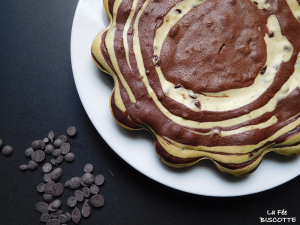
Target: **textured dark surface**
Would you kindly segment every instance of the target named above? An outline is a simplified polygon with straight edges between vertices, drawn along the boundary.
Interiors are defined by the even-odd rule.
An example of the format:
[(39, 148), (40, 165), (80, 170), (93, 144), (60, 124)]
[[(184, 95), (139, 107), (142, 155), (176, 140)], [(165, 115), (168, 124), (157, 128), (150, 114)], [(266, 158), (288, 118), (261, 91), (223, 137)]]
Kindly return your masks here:
[[(83, 175), (83, 168), (86, 163), (92, 163), (94, 167), (94, 175), (102, 173), (106, 180), (99, 193), (105, 197), (105, 205), (101, 208), (91, 207), (92, 211), (90, 217), (81, 219), (80, 224), (179, 224), (260, 224), (259, 217), (267, 217), (267, 210), (276, 210), (283, 209), (288, 210), (287, 217), (297, 217), (297, 222), (300, 222), (300, 177), (296, 178), (287, 183), (268, 191), (248, 196), (229, 198), (217, 198), (192, 195), (169, 188), (150, 179), (137, 171), (125, 162), (108, 146), (95, 129), (84, 111), (75, 87), (72, 72), (70, 58), (70, 38), (73, 16), (78, 2), (74, 0), (11, 0), (7, 1), (1, 0), (0, 5), (0, 122), (0, 137), (5, 143), (14, 147), (13, 155), (6, 157), (0, 154), (0, 225), (44, 224), (39, 219), (41, 214), (35, 210), (35, 204), (43, 200), (42, 194), (37, 192), (36, 186), (43, 181), (42, 164), (37, 170), (21, 172), (18, 166), (29, 161), (24, 153), (34, 140), (46, 137), (49, 131), (53, 130), (57, 137), (62, 134), (66, 135), (66, 129), (73, 124), (78, 130), (76, 137), (69, 139), (71, 144), (71, 151), (77, 155), (73, 163), (62, 162), (63, 173), (62, 177), (58, 182), (63, 183), (70, 178)], [(63, 209), (71, 213), (71, 209), (66, 204), (67, 197), (74, 195), (74, 191), (66, 188), (61, 198)], [(275, 156), (271, 155), (266, 158), (284, 163), (290, 160), (281, 160), (282, 156)], [(221, 173), (208, 162), (203, 162), (217, 173)], [(236, 178), (228, 177), (228, 182), (235, 182)], [(110, 174), (109, 170), (113, 171), (114, 177)], [(51, 160), (48, 155), (46, 163)], [(80, 211), (83, 203), (79, 203)]]

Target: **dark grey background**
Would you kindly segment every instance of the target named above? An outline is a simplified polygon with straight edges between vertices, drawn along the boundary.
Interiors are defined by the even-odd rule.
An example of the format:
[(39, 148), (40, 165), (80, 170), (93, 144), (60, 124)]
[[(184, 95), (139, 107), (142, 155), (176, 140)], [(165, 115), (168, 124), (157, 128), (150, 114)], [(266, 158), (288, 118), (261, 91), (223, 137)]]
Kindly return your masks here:
[[(287, 209), (288, 213), (287, 217), (297, 217), (297, 223), (300, 224), (300, 178), (298, 177), (287, 183), (267, 191), (247, 196), (228, 198), (222, 198), (198, 196), (181, 192), (165, 186), (150, 179), (134, 169), (120, 158), (105, 142), (92, 125), (81, 104), (73, 79), (70, 58), (70, 37), (73, 17), (77, 4), (77, 0), (0, 0), (0, 133), (0, 137), (5, 143), (13, 146), (15, 150), (12, 156), (6, 158), (0, 153), (0, 225), (42, 224), (39, 220), (40, 214), (35, 209), (35, 204), (42, 200), (42, 195), (35, 190), (38, 183), (43, 182), (41, 166), (35, 171), (20, 172), (18, 166), (29, 161), (23, 153), (31, 144), (32, 140), (44, 138), (51, 129), (56, 135), (65, 134), (68, 127), (72, 124), (78, 128), (78, 136), (70, 140), (72, 150), (76, 155), (76, 161), (70, 164), (66, 162), (62, 163), (63, 172), (62, 183), (74, 176), (82, 176), (84, 165), (88, 162), (94, 164), (95, 174), (102, 173), (107, 179), (100, 192), (105, 198), (105, 206), (97, 209), (93, 208), (91, 216), (87, 219), (82, 219), (81, 224), (225, 224), (260, 224), (259, 217), (267, 217), (267, 210)], [(65, 190), (62, 200), (64, 210), (71, 212), (70, 208), (66, 207), (65, 200), (74, 193), (69, 190)], [(281, 156), (267, 156), (272, 160), (276, 160), (285, 162), (291, 159), (282, 160)], [(205, 164), (220, 174), (209, 162)], [(113, 171), (114, 177), (110, 175), (109, 170)]]

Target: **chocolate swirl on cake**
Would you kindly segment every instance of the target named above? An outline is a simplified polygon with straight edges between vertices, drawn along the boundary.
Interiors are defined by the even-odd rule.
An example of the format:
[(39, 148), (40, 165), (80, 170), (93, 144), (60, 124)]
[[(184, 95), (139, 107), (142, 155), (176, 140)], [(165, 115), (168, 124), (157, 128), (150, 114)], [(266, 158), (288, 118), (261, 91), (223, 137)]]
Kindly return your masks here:
[(190, 166), (203, 159), (210, 159), (221, 171), (238, 176), (248, 175), (257, 169), (265, 154), (272, 151), (284, 155), (300, 155), (300, 3), (296, 0), (170, 0), (104, 0), (104, 7), (111, 20), (109, 27), (99, 33), (94, 40), (91, 49), (93, 60), (100, 69), (114, 77), (115, 87), (110, 98), (110, 107), (115, 120), (125, 128), (135, 130), (146, 129), (152, 133), (157, 154), (166, 165), (180, 168)]

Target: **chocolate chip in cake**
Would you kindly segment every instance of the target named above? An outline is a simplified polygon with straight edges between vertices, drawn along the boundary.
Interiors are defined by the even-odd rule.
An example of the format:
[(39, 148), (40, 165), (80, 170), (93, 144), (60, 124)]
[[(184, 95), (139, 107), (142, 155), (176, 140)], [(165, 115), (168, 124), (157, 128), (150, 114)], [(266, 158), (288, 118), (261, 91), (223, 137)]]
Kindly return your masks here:
[(82, 190), (83, 193), (86, 199), (87, 198), (90, 196), (90, 189), (88, 187), (84, 187)]
[(66, 153), (65, 157), (64, 157), (67, 162), (73, 162), (75, 160), (75, 156), (74, 153), (71, 152), (67, 154)]
[(67, 217), (63, 214), (62, 214), (58, 216), (58, 221), (59, 219), (60, 223), (66, 223), (67, 221)]
[(93, 170), (93, 165), (91, 164), (86, 164), (84, 168), (84, 172), (87, 173), (91, 173)]
[(96, 207), (100, 207), (104, 205), (104, 197), (102, 195), (98, 194), (97, 194), (93, 196), (92, 196), (90, 200), (91, 204)]
[(290, 47), (288, 46), (284, 46), (284, 51), (290, 51)]
[(52, 154), (54, 157), (58, 157), (61, 153), (60, 149), (55, 149), (52, 153)]
[(77, 224), (78, 224), (81, 218), (81, 214), (78, 208), (75, 208), (72, 213), (72, 220)]
[(27, 157), (31, 157), (31, 156), (34, 152), (33, 148), (29, 147), (31, 148), (27, 148), (25, 152), (25, 154)]
[(35, 170), (38, 166), (38, 164), (32, 160), (30, 162), (29, 160), (28, 167), (30, 170)]
[(42, 213), (43, 214), (49, 213), (48, 212), (48, 204), (47, 204), (43, 202), (38, 202), (35, 206), (36, 210)]
[(63, 143), (63, 140), (61, 139), (57, 139), (54, 141), (54, 145), (56, 148), (60, 148)]
[(47, 213), (43, 214), (42, 214), (40, 218), (40, 221), (45, 223), (49, 221), (51, 218), (49, 214)]
[(53, 219), (49, 220), (46, 224), (47, 225), (61, 225), (60, 221), (57, 219)]
[(68, 198), (67, 201), (67, 205), (70, 207), (75, 207), (77, 203), (77, 199), (73, 196), (72, 196)]
[(50, 131), (48, 134), (48, 138), (49, 138), (52, 143), (54, 139), (54, 135), (53, 131)]
[(91, 209), (88, 203), (88, 199), (87, 201), (86, 199), (83, 205), (82, 210), (81, 212), (83, 217), (88, 217), (90, 215), (91, 211)]
[(51, 192), (53, 196), (59, 196), (63, 193), (64, 189), (64, 186), (60, 183), (56, 183), (52, 188)]
[(99, 186), (100, 185), (102, 185), (104, 183), (105, 179), (103, 175), (101, 174), (100, 174), (96, 176), (94, 180), (94, 183)]
[(12, 154), (13, 152), (13, 147), (9, 145), (7, 145), (3, 147), (2, 150), (3, 155), (8, 156)]
[(49, 173), (52, 169), (52, 165), (49, 163), (45, 163), (42, 168), (43, 172), (45, 173)]
[(53, 153), (54, 149), (54, 146), (50, 144), (48, 144), (45, 146), (45, 150), (44, 150), (46, 154), (50, 154), (49, 155)]
[(59, 179), (62, 175), (62, 169), (61, 168), (57, 168), (53, 170), (50, 174), (50, 176), (51, 180), (55, 181)]
[(94, 184), (92, 184), (90, 188), (90, 193), (94, 194), (98, 194), (98, 193), (100, 190), (99, 186), (98, 186)]
[(82, 177), (83, 182), (88, 185), (92, 184), (94, 181), (94, 176), (90, 173), (85, 173)]
[(70, 149), (70, 144), (69, 143), (65, 143), (61, 145), (63, 146), (60, 147), (60, 153), (64, 155), (67, 155), (65, 154), (69, 153)]
[(176, 86), (174, 88), (176, 89), (184, 87), (180, 84), (176, 84), (178, 85), (174, 85)]
[(152, 58), (153, 64), (153, 65), (158, 67), (159, 65), (160, 67), (161, 62), (160, 57), (156, 55), (153, 55), (153, 60)]
[(269, 38), (275, 37), (274, 36), (274, 32), (270, 32), (269, 34)]
[(32, 142), (32, 146), (33, 150), (40, 150), (44, 149), (45, 145), (45, 143), (41, 140), (35, 140)]
[(67, 134), (72, 137), (76, 135), (77, 131), (76, 127), (72, 126), (70, 126), (67, 130)]
[(48, 193), (44, 193), (43, 195), (43, 199), (48, 202), (50, 202), (54, 199), (53, 198), (52, 194)]
[(47, 186), (43, 183), (39, 183), (41, 184), (38, 184), (37, 189), (38, 192), (43, 193), (45, 192), (45, 187)]
[(201, 105), (199, 101), (197, 100), (198, 101), (194, 101), (195, 106), (196, 106), (201, 109)]
[(43, 161), (45, 159), (45, 155), (44, 151), (40, 150), (35, 151), (31, 156), (31, 159), (36, 162), (38, 163)]
[(75, 198), (78, 199), (76, 200), (80, 202), (83, 201), (84, 197), (84, 195), (82, 191), (78, 190), (76, 190), (75, 193)]
[(188, 94), (192, 99), (196, 99), (197, 97), (192, 93), (188, 93)]
[(267, 69), (267, 66), (265, 66), (261, 69), (260, 73), (263, 75), (264, 75)]
[(181, 9), (176, 9), (175, 11), (180, 14), (182, 12)]
[(24, 171), (28, 169), (28, 165), (24, 164), (23, 164), (19, 166), (19, 169), (22, 171)]

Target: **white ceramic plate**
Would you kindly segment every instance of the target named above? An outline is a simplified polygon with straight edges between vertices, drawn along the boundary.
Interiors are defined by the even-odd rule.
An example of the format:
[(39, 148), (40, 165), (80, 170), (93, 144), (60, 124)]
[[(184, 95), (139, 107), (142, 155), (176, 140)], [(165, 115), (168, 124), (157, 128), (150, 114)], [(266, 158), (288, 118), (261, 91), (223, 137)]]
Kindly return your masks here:
[(272, 154), (268, 154), (264, 159), (257, 171), (248, 177), (240, 178), (221, 173), (215, 167), (209, 160), (204, 160), (189, 168), (181, 169), (176, 169), (168, 167), (161, 162), (156, 154), (151, 136), (147, 131), (129, 131), (119, 126), (114, 120), (110, 112), (109, 105), (109, 98), (113, 88), (113, 82), (110, 76), (101, 72), (94, 64), (90, 54), (90, 46), (96, 34), (106, 27), (110, 23), (103, 7), (102, 0), (80, 0), (78, 4), (73, 23), (71, 38), (71, 58), (74, 77), (77, 89), (83, 105), (90, 119), (100, 134), (115, 152), (129, 164), (142, 173), (156, 181), (173, 188), (183, 191), (195, 194), (211, 196), (237, 196), (255, 193), (275, 187), (290, 180), (298, 175), (300, 170), (300, 157), (288, 157)]

